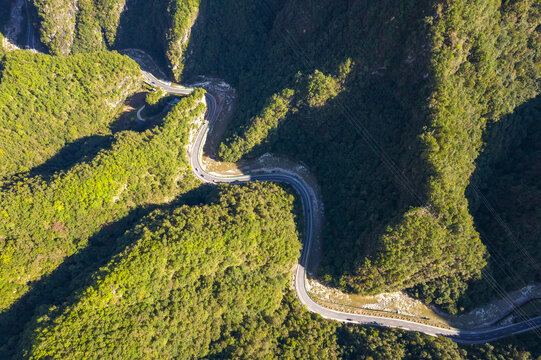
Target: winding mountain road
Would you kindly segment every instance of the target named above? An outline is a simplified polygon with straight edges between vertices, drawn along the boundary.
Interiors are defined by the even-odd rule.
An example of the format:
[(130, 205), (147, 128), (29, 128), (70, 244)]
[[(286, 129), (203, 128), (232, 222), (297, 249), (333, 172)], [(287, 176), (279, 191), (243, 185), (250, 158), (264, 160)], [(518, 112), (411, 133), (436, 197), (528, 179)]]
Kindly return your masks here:
[[(337, 311), (323, 306), (315, 302), (310, 296), (306, 286), (307, 282), (305, 269), (310, 258), (310, 251), (312, 243), (314, 218), (317, 214), (314, 202), (311, 196), (310, 186), (299, 176), (292, 175), (290, 171), (279, 172), (281, 171), (257, 174), (248, 174), (236, 176), (218, 176), (206, 172), (202, 164), (203, 147), (211, 128), (218, 119), (217, 104), (213, 95), (206, 93), (207, 111), (204, 123), (199, 130), (191, 149), (190, 158), (190, 164), (196, 177), (206, 183), (243, 183), (251, 181), (268, 181), (286, 183), (293, 187), (298, 193), (301, 199), (305, 222), (305, 239), (295, 275), (295, 287), (297, 296), (302, 304), (310, 311), (318, 314), (325, 318), (342, 322), (404, 329), (410, 331), (415, 331), (434, 336), (445, 336), (457, 342), (471, 344), (478, 344), (493, 341), (535, 329), (541, 327), (541, 316), (518, 323), (503, 326), (473, 330), (465, 330), (439, 327), (417, 322), (376, 315), (366, 315)], [(171, 94), (188, 94), (194, 89), (188, 88), (179, 88), (158, 79), (148, 73), (144, 73), (144, 78), (149, 84), (160, 87)]]

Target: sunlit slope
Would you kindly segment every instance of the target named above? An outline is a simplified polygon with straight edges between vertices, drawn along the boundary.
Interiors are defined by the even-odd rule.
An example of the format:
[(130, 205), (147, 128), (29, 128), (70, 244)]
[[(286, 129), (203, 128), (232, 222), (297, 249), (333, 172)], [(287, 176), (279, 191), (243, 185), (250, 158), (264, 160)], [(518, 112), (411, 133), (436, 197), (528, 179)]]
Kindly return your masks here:
[(124, 0), (86, 0), (82, 1), (64, 0), (34, 0), (33, 2), (38, 14), (40, 39), (51, 54), (61, 55), (92, 52), (101, 50), (134, 47), (144, 49), (155, 55), (158, 59), (166, 62), (172, 74), (179, 80), (188, 54), (187, 49), (192, 28), (198, 16), (200, 0), (161, 0), (149, 2), (128, 2)]
[(77, 164), (67, 171), (56, 175), (46, 182), (40, 177), (21, 179), (0, 193), (0, 247), (2, 251), (0, 255), (0, 309), (5, 309), (30, 289), (30, 282), (39, 280), (42, 276), (51, 273), (67, 257), (84, 248), (90, 236), (106, 224), (119, 219), (138, 206), (168, 202), (176, 196), (191, 189), (197, 184), (189, 171), (185, 147), (188, 141), (189, 132), (195, 121), (204, 115), (205, 107), (201, 100), (203, 91), (198, 89), (175, 105), (165, 118), (161, 126), (139, 133), (127, 131), (118, 134), (112, 148), (103, 150), (91, 161)]
[(131, 59), (112, 52), (100, 52), (92, 54), (61, 57), (55, 57), (27, 51), (13, 51), (7, 53), (0, 66), (0, 178), (14, 173), (27, 171), (51, 158), (65, 145), (84, 137), (109, 132), (108, 128), (126, 98), (138, 89), (140, 84), (139, 67)]
[[(209, 205), (179, 208), (154, 212), (125, 235), (132, 244), (95, 275), (88, 287), (76, 295), (72, 304), (63, 309), (53, 310), (50, 314), (34, 323), (35, 328), (27, 333), (28, 356), (35, 358), (78, 358), (82, 356), (97, 359), (106, 357), (139, 358), (200, 358), (216, 353), (233, 343), (232, 332), (238, 331), (255, 317), (261, 319), (275, 317), (290, 279), (290, 270), (299, 255), (300, 245), (293, 215), (293, 197), (273, 184), (250, 184), (245, 186), (225, 186), (219, 188), (219, 194)], [(254, 340), (258, 337), (246, 329), (246, 336)], [(244, 351), (253, 352), (257, 346), (254, 342), (254, 348), (247, 347)]]
[[(475, 228), (464, 193), (473, 172), (487, 122), (495, 121), (541, 91), (540, 6), (537, 1), (514, 1), (503, 4), (494, 0), (478, 1), (370, 3), (312, 2), (301, 6), (290, 1), (275, 20), (268, 42), (273, 47), (260, 60), (264, 65), (245, 72), (253, 79), (255, 74), (266, 80), (249, 83), (259, 91), (251, 90), (241, 76), (238, 80), (242, 100), (234, 122), (237, 127), (221, 147), (221, 155), (226, 161), (258, 155), (270, 150), (302, 158), (315, 173), (322, 187), (327, 219), (322, 272), (328, 280), (355, 291), (373, 293), (402, 289), (431, 282), (417, 293), (430, 301), (434, 300), (454, 311), (452, 304), (466, 286), (464, 281), (477, 277), (486, 263), (487, 251)], [(214, 67), (203, 60), (203, 67)]]

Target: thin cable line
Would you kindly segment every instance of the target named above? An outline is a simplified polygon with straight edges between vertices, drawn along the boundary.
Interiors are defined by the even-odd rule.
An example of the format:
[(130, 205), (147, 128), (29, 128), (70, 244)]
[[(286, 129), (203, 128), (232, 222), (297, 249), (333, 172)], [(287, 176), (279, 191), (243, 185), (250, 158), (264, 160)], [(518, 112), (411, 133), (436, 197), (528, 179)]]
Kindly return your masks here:
[[(382, 161), (391, 173), (395, 176), (398, 183), (418, 201), (424, 203), (424, 196), (420, 196), (409, 180), (379, 144), (373, 137), (365, 126), (357, 120), (354, 114), (338, 97), (336, 101), (342, 109), (342, 112), (346, 118), (360, 133), (362, 137), (371, 149)], [(285, 39), (291, 49), (303, 63), (304, 57), (304, 67), (310, 71), (316, 68), (315, 64), (305, 53), (289, 30), (284, 25), (283, 29), (287, 35), (282, 37)], [(482, 274), (485, 274), (485, 279), (489, 279), (488, 283), (504, 300), (514, 307), (514, 305), (507, 294), (489, 272), (485, 269), (482, 269)], [(473, 183), (474, 191), (479, 193), (483, 202), (496, 219), (504, 228), (508, 234), (513, 235), (509, 228), (498, 215), (484, 196)], [(524, 280), (517, 276), (515, 272), (511, 275), (501, 267), (501, 259), (494, 262), (510, 279), (516, 279), (525, 283)], [(537, 270), (539, 267), (533, 259), (513, 237), (514, 242), (524, 255), (529, 259)], [(267, 0), (263, 0), (274, 14), (277, 18), (277, 14)], [(505, 259), (493, 248), (491, 252), (503, 259)], [(526, 315), (519, 307), (515, 310), (520, 314)], [(540, 330), (534, 329), (537, 335), (541, 340)]]
[(475, 183), (471, 183), (471, 187), (481, 200), (483, 204), (491, 214), (492, 216), (503, 229), (508, 237), (514, 244), (518, 248), (520, 252), (531, 264), (534, 269), (541, 275), (541, 268), (537, 262), (533, 258), (517, 240), (510, 228), (503, 220), (493, 207), (485, 196), (477, 186)]

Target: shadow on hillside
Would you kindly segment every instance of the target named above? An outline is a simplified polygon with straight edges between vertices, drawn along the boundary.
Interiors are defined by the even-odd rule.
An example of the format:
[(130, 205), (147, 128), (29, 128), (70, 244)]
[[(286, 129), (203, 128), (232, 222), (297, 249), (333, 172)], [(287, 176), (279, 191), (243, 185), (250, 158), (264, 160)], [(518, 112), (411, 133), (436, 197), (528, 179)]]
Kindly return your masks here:
[(127, 109), (131, 109), (123, 112), (113, 121), (109, 124), (109, 128), (113, 134), (127, 130), (140, 132), (152, 127), (157, 124), (154, 122), (148, 122), (141, 124), (137, 119), (136, 115), (138, 110), (144, 105), (146, 105), (146, 92), (142, 91), (131, 95), (124, 100), (124, 105)]
[(155, 1), (133, 1), (126, 5), (127, 11), (122, 12), (119, 23), (118, 30), (118, 35), (112, 48), (117, 49), (135, 48), (143, 50), (152, 56), (153, 58), (162, 69), (167, 69), (166, 50), (167, 27), (171, 17), (168, 0), (157, 0)]
[(0, 12), (0, 33), (4, 34), (5, 30), (4, 28), (10, 17), (10, 13), (12, 2), (11, 0), (0, 0), (0, 8), (5, 10)]
[[(393, 161), (401, 173), (423, 194), (428, 168), (420, 154), (418, 138), (426, 119), (423, 113), (426, 85), (427, 60), (423, 58), (423, 29), (413, 35), (410, 24), (424, 18), (423, 5), (406, 11), (399, 6), (368, 4), (347, 5), (343, 3), (328, 3), (320, 8), (300, 8), (290, 3), (287, 8), (270, 8), (268, 3), (260, 3), (242, 11), (225, 0), (221, 7), (209, 1), (201, 3), (200, 15), (188, 47), (189, 58), (183, 71), (187, 79), (203, 73), (222, 78), (237, 89), (238, 103), (223, 142), (228, 145), (250, 125), (253, 118), (262, 112), (268, 99), (285, 88), (298, 89), (298, 77), (311, 74), (317, 69), (327, 74), (336, 74), (339, 65), (351, 58), (355, 65), (346, 91), (323, 107), (311, 110), (298, 106), (257, 146), (243, 158), (251, 158), (270, 152), (304, 162), (315, 175), (321, 187), (325, 208), (323, 272), (330, 274), (338, 282), (341, 276), (354, 271), (366, 254), (373, 253), (386, 226), (395, 222), (409, 206), (419, 205), (385, 165), (380, 152), (367, 143), (351, 120), (362, 126)], [(372, 19), (368, 14), (380, 13), (397, 20), (392, 24)], [(332, 10), (346, 17), (338, 19)]]
[(100, 151), (110, 149), (113, 142), (113, 136), (109, 135), (93, 135), (78, 139), (71, 143), (66, 144), (59, 152), (42, 164), (35, 167), (28, 172), (28, 177), (41, 176), (46, 180), (50, 179), (55, 173), (66, 171), (76, 164), (82, 162), (90, 162)]
[(24, 48), (24, 41), (26, 34), (26, 24), (27, 20), (26, 15), (26, 11), (24, 3), (20, 3), (21, 6), (17, 6), (17, 2), (9, 0), (0, 0), (0, 18), (0, 31), (10, 46), (15, 46), (20, 48)]
[(15, 174), (7, 177), (5, 181), (0, 184), (0, 192), (7, 190), (20, 181), (25, 181), (25, 179), (35, 177), (40, 177), (47, 182), (54, 176), (67, 171), (77, 164), (84, 162), (89, 162), (97, 156), (100, 151), (110, 149), (114, 139), (112, 135), (93, 135), (84, 137), (67, 144), (57, 153), (43, 163), (33, 168), (29, 172)]
[[(79, 163), (85, 162), (89, 163), (102, 151), (110, 150), (114, 142), (114, 135), (123, 131), (130, 131), (141, 132), (161, 126), (163, 117), (166, 116), (170, 107), (165, 103), (162, 111), (153, 116), (143, 123), (134, 121), (136, 109), (123, 115), (109, 124), (112, 135), (91, 135), (80, 138), (70, 143), (65, 144), (56, 154), (41, 164), (36, 166), (27, 172), (13, 175), (2, 185), (0, 190), (4, 190), (12, 186), (13, 183), (22, 178), (41, 176), (46, 181), (50, 180), (52, 176), (62, 172), (66, 172), (74, 166)], [(135, 97), (141, 98), (140, 94), (135, 94), (126, 99), (127, 104), (135, 105), (140, 103), (134, 102)]]
[(87, 246), (82, 250), (66, 259), (61, 265), (50, 274), (33, 283), (30, 291), (21, 298), (7, 310), (0, 314), (0, 358), (8, 358), (15, 355), (15, 351), (19, 351), (19, 342), (26, 325), (33, 317), (45, 313), (53, 306), (57, 306), (59, 311), (73, 303), (78, 289), (84, 289), (92, 283), (92, 276), (99, 272), (100, 267), (105, 266), (113, 257), (121, 252), (130, 244), (122, 235), (136, 224), (145, 216), (156, 210), (163, 210), (170, 209), (183, 205), (193, 206), (204, 203), (216, 196), (216, 187), (208, 185), (203, 185), (198, 188), (182, 195), (169, 204), (141, 207), (132, 210), (123, 218), (104, 226), (90, 238)]
[(476, 162), (476, 169), (466, 192), (476, 227), (491, 256), (486, 271), (491, 276), (497, 280), (500, 290), (495, 289), (487, 280), (483, 279), (472, 282), (460, 301), (462, 307), (468, 309), (501, 297), (501, 290), (508, 292), (522, 288), (534, 281), (541, 282), (541, 274), (532, 262), (539, 264), (541, 260), (541, 250), (538, 245), (541, 234), (541, 218), (539, 211), (541, 204), (541, 165), (541, 95), (517, 107), (514, 112), (488, 127), (484, 137), (485, 146)]

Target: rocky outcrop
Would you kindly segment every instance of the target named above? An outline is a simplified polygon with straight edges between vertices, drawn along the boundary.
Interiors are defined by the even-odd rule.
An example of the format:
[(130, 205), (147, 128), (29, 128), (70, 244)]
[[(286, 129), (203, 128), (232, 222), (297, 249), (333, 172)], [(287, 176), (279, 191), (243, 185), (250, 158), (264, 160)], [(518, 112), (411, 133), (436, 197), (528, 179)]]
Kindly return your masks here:
[(175, 80), (180, 81), (185, 62), (189, 55), (186, 50), (187, 50), (192, 31), (199, 13), (199, 6), (200, 0), (196, 0), (194, 1), (178, 1), (170, 7), (174, 9), (173, 13), (171, 25), (167, 35), (167, 49), (166, 54), (170, 69), (173, 73)]
[(78, 9), (78, 0), (34, 0), (34, 4), (37, 9), (41, 22), (41, 41), (48, 49), (51, 54), (60, 55), (66, 55), (70, 53), (75, 38), (76, 16)]

